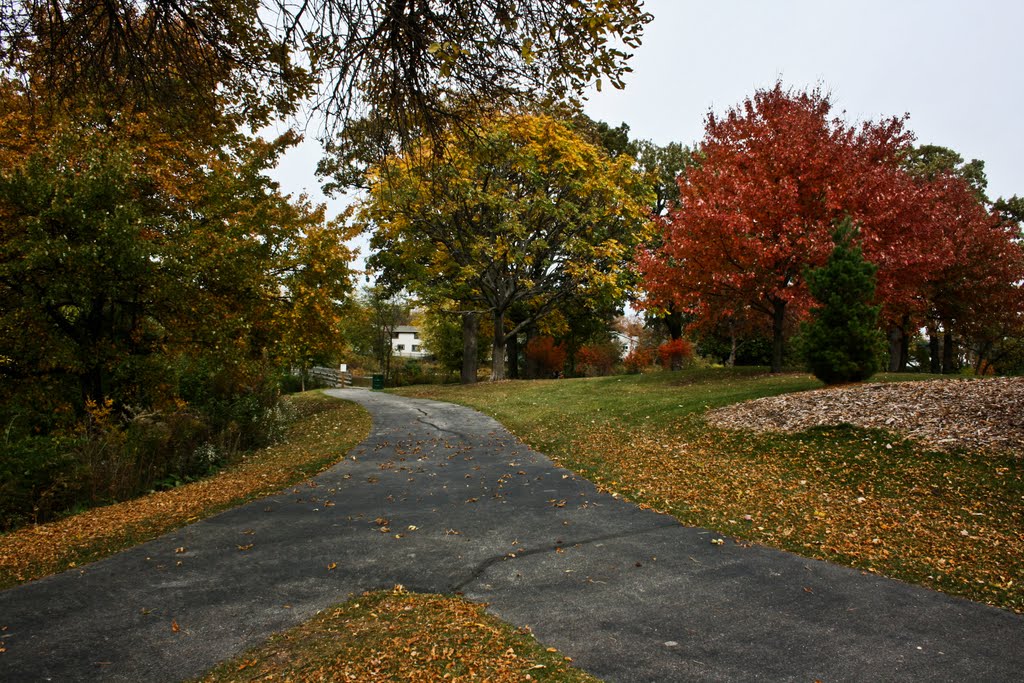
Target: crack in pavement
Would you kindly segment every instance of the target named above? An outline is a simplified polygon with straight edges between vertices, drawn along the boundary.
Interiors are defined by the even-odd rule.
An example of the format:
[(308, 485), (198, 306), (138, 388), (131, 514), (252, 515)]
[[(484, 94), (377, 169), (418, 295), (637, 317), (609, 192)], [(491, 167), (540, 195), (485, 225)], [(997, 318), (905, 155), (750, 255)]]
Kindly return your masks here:
[(426, 419), (429, 415), (426, 411), (414, 406), (417, 411), (421, 413), (423, 417), (416, 418), (416, 421), (427, 426), (431, 427), (441, 433), (446, 433), (458, 438), (462, 438), (464, 436), (457, 432), (443, 428), (433, 423)]
[(617, 533), (595, 536), (575, 541), (570, 541), (560, 544), (551, 544), (524, 550), (509, 554), (491, 556), (478, 564), (466, 579), (449, 587), (447, 592), (459, 592), (478, 579), (491, 567), (499, 562), (509, 559), (519, 559), (543, 553), (555, 552), (560, 548), (583, 546), (603, 541), (620, 539), (630, 537), (634, 537), (681, 525), (673, 519), (645, 529), (631, 529)]

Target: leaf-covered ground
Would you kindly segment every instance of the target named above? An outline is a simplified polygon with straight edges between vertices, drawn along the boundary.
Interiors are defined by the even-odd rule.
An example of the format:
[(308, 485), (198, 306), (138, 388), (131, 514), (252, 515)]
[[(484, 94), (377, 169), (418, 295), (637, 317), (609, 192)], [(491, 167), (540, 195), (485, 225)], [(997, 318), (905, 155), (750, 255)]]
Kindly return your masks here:
[(795, 432), (818, 426), (849, 424), (861, 427), (887, 429), (913, 438), (931, 447), (948, 450), (968, 448), (1024, 452), (1024, 377), (1000, 377), (991, 378), (835, 386), (814, 391), (764, 398), (725, 407), (707, 413), (708, 422), (716, 427)]
[(359, 406), (314, 392), (287, 398), (297, 413), (297, 420), (283, 443), (249, 454), (236, 464), (209, 478), (127, 501), (86, 511), (51, 523), (26, 527), (0, 536), (0, 589), (45, 576), (95, 560), (256, 497), (267, 495), (319, 472), (336, 462), (353, 446), (365, 438), (370, 428), (370, 416)]
[(599, 680), (569, 665), (569, 660), (550, 648), (545, 649), (525, 630), (518, 630), (485, 613), (485, 607), (451, 596), (408, 594), (400, 586), (391, 591), (368, 593), (326, 610), (307, 623), (272, 637), (267, 643), (220, 665), (199, 680), (203, 683), (217, 683), (261, 681), (288, 681), (296, 683), (400, 681), (410, 683), (433, 683), (437, 681), (487, 681), (497, 683), (529, 681), (588, 683)]
[(685, 523), (890, 576), (1017, 611), (1024, 611), (1024, 467), (1020, 451), (938, 450), (890, 431), (844, 426), (815, 427), (795, 434), (714, 428), (703, 418), (708, 409), (766, 396), (821, 387), (813, 378), (803, 375), (772, 376), (737, 370), (697, 370), (632, 377), (484, 384), (471, 387), (420, 387), (402, 392), (464, 403), (493, 415), (532, 446), (607, 489), (642, 504), (671, 513)]

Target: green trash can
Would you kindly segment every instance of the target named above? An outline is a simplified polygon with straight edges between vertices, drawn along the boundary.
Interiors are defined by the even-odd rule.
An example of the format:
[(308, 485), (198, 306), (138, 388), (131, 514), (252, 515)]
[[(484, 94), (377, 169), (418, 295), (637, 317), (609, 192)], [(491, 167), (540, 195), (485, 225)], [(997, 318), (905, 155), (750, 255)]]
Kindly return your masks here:
[(371, 389), (374, 390), (384, 390), (384, 374), (372, 374)]

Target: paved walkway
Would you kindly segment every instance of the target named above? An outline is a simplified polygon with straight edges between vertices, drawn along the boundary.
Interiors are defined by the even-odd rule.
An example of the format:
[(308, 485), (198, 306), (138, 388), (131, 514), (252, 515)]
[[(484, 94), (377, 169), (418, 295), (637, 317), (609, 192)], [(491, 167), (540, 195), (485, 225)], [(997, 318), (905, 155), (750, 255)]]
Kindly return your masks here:
[[(356, 592), (401, 584), (417, 592), (464, 592), (469, 599), (490, 602), (492, 612), (517, 625), (528, 624), (543, 643), (560, 648), (580, 666), (609, 681), (1011, 681), (1024, 679), (1024, 619), (1007, 612), (764, 547), (710, 543), (715, 535), (615, 499), (521, 445), (494, 421), (462, 407), (355, 390), (335, 392), (365, 406), (373, 416), (372, 434), (343, 461), (308, 485), (232, 510), (95, 564), (0, 593), (0, 626), (6, 626), (6, 654), (0, 655), (0, 681), (176, 681), (185, 679)], [(380, 517), (388, 518), (389, 533), (380, 533)]]

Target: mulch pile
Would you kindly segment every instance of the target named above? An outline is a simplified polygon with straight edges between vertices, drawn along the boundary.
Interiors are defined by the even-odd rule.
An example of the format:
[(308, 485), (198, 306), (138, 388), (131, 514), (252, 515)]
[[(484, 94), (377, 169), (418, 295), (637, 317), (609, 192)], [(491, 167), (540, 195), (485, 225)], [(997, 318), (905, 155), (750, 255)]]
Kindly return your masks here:
[(847, 424), (868, 428), (881, 428), (913, 438), (938, 449), (951, 450), (956, 448), (1010, 450), (1024, 453), (1024, 377), (956, 380), (916, 381), (847, 385), (753, 400), (711, 411), (706, 416), (709, 423), (719, 428), (794, 432), (817, 426)]

